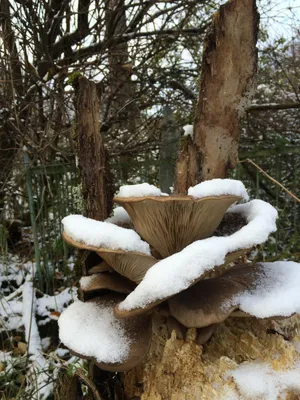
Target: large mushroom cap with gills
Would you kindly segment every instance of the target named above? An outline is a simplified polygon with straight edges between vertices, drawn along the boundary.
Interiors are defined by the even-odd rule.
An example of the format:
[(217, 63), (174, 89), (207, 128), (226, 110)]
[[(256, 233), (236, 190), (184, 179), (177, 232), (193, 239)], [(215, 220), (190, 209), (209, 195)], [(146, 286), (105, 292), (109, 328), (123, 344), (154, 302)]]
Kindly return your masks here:
[(66, 242), (74, 247), (94, 251), (109, 265), (116, 271), (125, 277), (129, 279), (134, 282), (138, 283), (142, 280), (149, 268), (151, 268), (158, 260), (151, 255), (138, 252), (131, 251), (117, 250), (106, 248), (96, 247), (96, 246), (87, 244), (73, 239), (63, 232), (63, 238)]
[(80, 301), (75, 302), (64, 311), (61, 315), (58, 322), (60, 339), (73, 353), (78, 355), (82, 358), (93, 360), (100, 368), (109, 371), (120, 372), (129, 370), (141, 363), (148, 351), (150, 346), (152, 333), (152, 315), (145, 315), (122, 321), (116, 319), (113, 314), (113, 308), (116, 303), (122, 300), (125, 296), (115, 293), (114, 294), (97, 297), (84, 303)]
[(83, 299), (86, 300), (98, 293), (109, 291), (121, 293), (128, 294), (134, 289), (136, 285), (130, 280), (115, 272), (108, 272), (104, 273), (101, 273), (90, 276), (82, 277), (80, 280), (80, 287), (79, 291), (82, 295)]
[[(183, 326), (199, 328), (222, 322), (231, 315), (236, 316), (253, 316), (259, 318), (280, 318), (289, 316), (300, 311), (300, 296), (296, 294), (300, 289), (300, 264), (285, 262), (277, 262), (273, 263), (251, 264), (241, 264), (226, 271), (222, 276), (212, 279), (202, 280), (193, 286), (169, 299), (169, 306), (170, 312)], [(235, 315), (234, 310), (240, 310)]]
[(260, 200), (254, 200), (250, 202), (234, 206), (230, 209), (230, 213), (236, 216), (241, 215), (245, 217), (246, 225), (237, 231), (233, 228), (233, 233), (226, 236), (215, 236), (194, 242), (179, 252), (172, 255), (165, 259), (159, 261), (149, 269), (141, 283), (137, 286), (133, 292), (129, 294), (123, 302), (116, 307), (115, 313), (118, 318), (126, 318), (133, 315), (137, 315), (153, 307), (163, 301), (185, 290), (199, 281), (209, 276), (213, 273), (223, 270), (225, 265), (249, 250), (254, 246), (265, 242), (270, 234), (276, 230), (276, 219), (278, 215), (276, 210), (269, 204)]
[[(167, 296), (167, 297), (155, 300), (151, 302), (143, 307), (139, 307), (130, 309), (131, 310), (122, 309), (118, 303), (114, 310), (116, 317), (120, 319), (127, 318), (134, 316), (140, 315), (152, 309), (166, 300), (171, 296)], [(200, 280), (204, 279), (207, 275), (218, 269), (222, 270), (225, 265), (236, 260), (248, 251), (248, 249), (242, 250), (227, 254), (225, 259), (225, 263), (210, 271), (203, 273), (198, 279), (193, 281), (190, 285), (193, 285)]]
[(115, 197), (114, 201), (126, 209), (131, 218), (136, 230), (141, 236), (145, 240), (159, 252), (163, 258), (167, 257), (181, 250), (193, 242), (211, 236), (218, 226), (227, 210), (233, 203), (242, 199), (242, 197), (232, 195), (228, 195), (209, 197), (198, 199), (188, 196), (173, 195), (168, 196), (125, 198)]

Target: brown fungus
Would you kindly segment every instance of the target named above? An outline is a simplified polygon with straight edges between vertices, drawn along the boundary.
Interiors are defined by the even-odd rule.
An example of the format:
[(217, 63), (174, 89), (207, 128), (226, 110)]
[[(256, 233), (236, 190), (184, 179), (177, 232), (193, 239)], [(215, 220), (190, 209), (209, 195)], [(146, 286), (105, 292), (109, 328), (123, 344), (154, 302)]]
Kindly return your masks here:
[[(150, 347), (152, 334), (152, 315), (148, 314), (117, 322), (122, 324), (122, 329), (125, 331), (126, 339), (129, 344), (129, 351), (125, 358), (118, 362), (106, 362), (96, 359), (96, 355), (86, 354), (86, 351), (81, 352), (80, 348), (75, 345), (70, 345), (70, 343), (74, 343), (73, 338), (74, 332), (67, 328), (70, 325), (72, 316), (69, 311), (67, 319), (63, 312), (59, 320), (60, 336), (62, 341), (70, 350), (74, 354), (84, 359), (92, 360), (99, 368), (109, 371), (118, 372), (128, 371), (141, 363), (145, 357)], [(116, 293), (94, 298), (84, 303), (85, 305), (92, 304), (97, 307), (96, 311), (97, 315), (101, 316), (103, 307), (107, 304), (115, 304), (123, 299), (123, 295)], [(77, 327), (77, 331), (86, 330), (86, 326), (84, 324)], [(100, 347), (103, 343), (99, 342)], [(107, 332), (107, 336), (111, 333)], [(118, 345), (122, 346), (122, 342)], [(91, 317), (87, 315), (86, 317)]]
[(167, 257), (181, 250), (195, 241), (210, 237), (219, 225), (226, 211), (233, 203), (242, 199), (241, 197), (232, 195), (227, 195), (197, 199), (190, 196), (173, 195), (175, 196), (141, 197), (123, 198), (115, 196), (114, 201), (122, 206), (129, 214), (136, 230), (141, 236), (145, 240), (159, 252), (163, 258)]
[(97, 252), (98, 255), (117, 272), (134, 282), (138, 283), (141, 281), (148, 270), (150, 268), (157, 262), (157, 259), (152, 256), (145, 254), (137, 252), (133, 252), (121, 250), (113, 250), (106, 248), (98, 248), (94, 246), (88, 245), (84, 243), (76, 241), (68, 236), (64, 231), (63, 234), (63, 238), (66, 242), (74, 247), (93, 251)]

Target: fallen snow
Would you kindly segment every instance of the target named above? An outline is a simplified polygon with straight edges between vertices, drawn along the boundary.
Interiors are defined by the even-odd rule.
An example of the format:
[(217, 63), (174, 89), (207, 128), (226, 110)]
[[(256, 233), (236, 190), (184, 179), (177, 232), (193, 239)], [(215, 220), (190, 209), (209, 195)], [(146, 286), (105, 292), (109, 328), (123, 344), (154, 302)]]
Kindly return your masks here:
[(62, 222), (64, 226), (64, 230), (67, 235), (74, 240), (81, 243), (99, 248), (107, 248), (113, 250), (134, 251), (150, 255), (150, 248), (148, 244), (142, 240), (138, 234), (133, 230), (120, 227), (107, 222), (102, 222), (87, 218), (80, 215), (71, 215), (64, 218)]
[(50, 315), (51, 311), (61, 312), (68, 306), (70, 302), (77, 299), (77, 288), (73, 287), (74, 288), (67, 288), (63, 290), (63, 291), (56, 295), (52, 296), (46, 294), (42, 297), (36, 300), (36, 310), (37, 314), (44, 317)]
[(278, 399), (280, 395), (285, 395), (289, 391), (300, 392), (300, 371), (299, 366), (295, 367), (292, 369), (284, 371), (276, 371), (272, 369), (271, 365), (260, 363), (243, 363), (235, 370), (230, 372), (229, 376), (232, 376), (244, 398), (249, 399), (270, 400), (274, 400)]
[(143, 280), (132, 293), (128, 295), (124, 301), (120, 303), (119, 308), (125, 310), (129, 310), (147, 306), (149, 303), (169, 297), (184, 290), (203, 274), (215, 267), (223, 264), (228, 253), (242, 249), (246, 249), (262, 243), (266, 241), (270, 233), (276, 231), (276, 220), (278, 215), (276, 210), (269, 204), (260, 200), (254, 200), (248, 203), (234, 206), (230, 208), (230, 213), (239, 213), (245, 216), (248, 223), (237, 232), (229, 236), (223, 237), (213, 237), (197, 241), (191, 244), (179, 252), (174, 254), (167, 258), (160, 261), (151, 267), (147, 272)]
[(93, 282), (94, 281), (98, 279), (98, 275), (96, 274), (89, 276), (85, 276), (81, 277), (80, 282), (79, 280), (80, 286), (83, 290), (84, 290), (88, 289)]
[(105, 301), (101, 305), (90, 302), (85, 303), (78, 301), (67, 308), (61, 315), (58, 321), (59, 327), (59, 337), (63, 344), (75, 352), (88, 357), (94, 357), (98, 362), (111, 363), (116, 363), (124, 361), (129, 354), (130, 344), (123, 326), (123, 321), (115, 318), (113, 312), (114, 302)]
[(105, 222), (106, 222), (118, 225), (119, 224), (129, 224), (131, 223), (131, 219), (129, 215), (126, 210), (122, 207), (116, 207), (113, 211), (113, 215), (105, 220)]
[(116, 197), (121, 198), (140, 197), (155, 196), (169, 196), (166, 194), (162, 193), (160, 189), (154, 186), (147, 183), (141, 183), (143, 184), (129, 185), (125, 185), (120, 187), (119, 191), (116, 195)]
[(289, 316), (295, 313), (300, 313), (300, 263), (279, 261), (271, 263), (262, 263), (263, 268), (263, 272), (257, 281), (255, 289), (247, 290), (243, 293), (233, 298), (230, 303), (234, 305), (238, 305), (241, 310), (259, 318), (265, 318), (275, 316)]
[(191, 136), (193, 139), (193, 125), (185, 125), (184, 127), (183, 125), (184, 135), (182, 136)]
[(215, 179), (211, 180), (208, 180), (188, 189), (188, 195), (196, 198), (200, 198), (214, 196), (228, 195), (241, 196), (245, 201), (249, 199), (246, 189), (244, 185), (241, 181), (237, 180), (227, 179)]

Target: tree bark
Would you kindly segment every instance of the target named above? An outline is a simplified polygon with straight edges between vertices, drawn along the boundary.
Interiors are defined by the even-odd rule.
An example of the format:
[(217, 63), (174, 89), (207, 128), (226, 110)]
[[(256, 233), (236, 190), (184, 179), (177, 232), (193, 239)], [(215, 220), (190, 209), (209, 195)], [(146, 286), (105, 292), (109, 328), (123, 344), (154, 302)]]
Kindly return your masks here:
[(77, 82), (76, 105), (77, 135), (78, 150), (77, 153), (79, 167), (81, 171), (83, 197), (87, 216), (97, 220), (103, 220), (109, 216), (112, 206), (112, 187), (107, 166), (107, 160), (103, 143), (100, 131), (100, 101), (98, 96), (96, 84), (83, 77), (79, 77)]
[(190, 155), (180, 160), (180, 164), (186, 163), (184, 168), (189, 169), (190, 178), (187, 182), (183, 192), (187, 192), (188, 186), (210, 179), (226, 177), (229, 169), (234, 169), (238, 160), (239, 128), (239, 121), (247, 108), (254, 92), (254, 78), (257, 66), (257, 51), (256, 46), (258, 30), (259, 15), (257, 11), (255, 0), (232, 0), (223, 5), (213, 18), (212, 27), (206, 38), (202, 63), (202, 72), (198, 104), (196, 108), (194, 126), (194, 147), (190, 145), (189, 154), (199, 153), (199, 162), (189, 166)]

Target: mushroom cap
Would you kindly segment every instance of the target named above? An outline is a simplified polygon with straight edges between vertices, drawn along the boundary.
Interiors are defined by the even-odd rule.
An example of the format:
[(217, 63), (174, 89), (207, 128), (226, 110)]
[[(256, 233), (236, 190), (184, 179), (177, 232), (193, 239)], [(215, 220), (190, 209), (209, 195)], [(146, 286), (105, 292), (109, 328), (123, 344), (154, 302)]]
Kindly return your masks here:
[(87, 273), (88, 275), (92, 275), (104, 272), (108, 272), (112, 271), (112, 268), (106, 261), (102, 260), (102, 261), (88, 269)]
[[(264, 264), (240, 264), (229, 269), (220, 276), (216, 278), (203, 280), (168, 300), (170, 312), (180, 323), (189, 328), (193, 327), (200, 328), (220, 323), (230, 316), (243, 317), (255, 316), (259, 318), (282, 318), (281, 304), (278, 305), (278, 315), (276, 308), (272, 303), (274, 303), (274, 297), (271, 293), (275, 290), (282, 295), (290, 286), (294, 292), (300, 288), (300, 264), (294, 283), (291, 279), (293, 275), (290, 278), (286, 267), (282, 263), (281, 272), (279, 265), (277, 269), (276, 263), (268, 263)], [(300, 308), (300, 300), (296, 301), (293, 299), (286, 316), (290, 316)], [(272, 311), (266, 311), (267, 304), (272, 304)], [(297, 269), (291, 267), (291, 273), (294, 274)], [(283, 299), (281, 303), (286, 303), (286, 299)]]
[[(114, 310), (115, 316), (120, 319), (127, 318), (145, 313), (155, 307), (169, 298), (171, 296), (163, 298), (151, 302), (144, 307), (133, 308), (129, 310), (125, 310), (121, 308), (118, 303)], [(235, 260), (244, 254), (248, 251), (248, 249), (245, 249), (227, 254), (225, 260), (224, 264), (217, 267), (214, 269), (221, 269), (227, 264)], [(191, 283), (190, 286), (191, 286), (198, 282), (202, 280), (209, 274), (211, 274), (211, 270), (204, 273)]]
[(129, 370), (141, 363), (150, 348), (152, 332), (152, 316), (147, 314), (122, 321), (116, 320), (113, 315), (113, 306), (125, 297), (117, 293), (113, 293), (95, 298), (84, 303), (79, 301), (74, 303), (65, 310), (61, 315), (59, 319), (59, 333), (61, 341), (75, 354), (85, 359), (93, 360), (99, 368), (109, 371), (118, 372)]
[(141, 236), (145, 240), (158, 251), (163, 258), (167, 257), (181, 250), (195, 241), (206, 238), (212, 235), (220, 223), (226, 211), (233, 203), (242, 199), (242, 197), (231, 195), (226, 195), (211, 197), (204, 197), (199, 199), (189, 196), (172, 195), (170, 196), (159, 196), (137, 197), (127, 198), (115, 197), (114, 201), (122, 206), (128, 213), (133, 223), (136, 230)]
[(74, 247), (94, 251), (102, 258), (116, 271), (125, 277), (134, 282), (138, 283), (142, 280), (148, 269), (152, 267), (157, 261), (153, 256), (137, 252), (127, 252), (123, 250), (114, 250), (106, 248), (98, 248), (75, 240), (71, 238), (63, 231), (62, 237), (66, 242)]
[(110, 291), (127, 294), (131, 292), (136, 286), (133, 282), (119, 274), (115, 272), (109, 272), (105, 273), (101, 273), (94, 275), (80, 278), (80, 289), (79, 289), (82, 294), (84, 299), (87, 299), (91, 296), (97, 293), (109, 290)]

